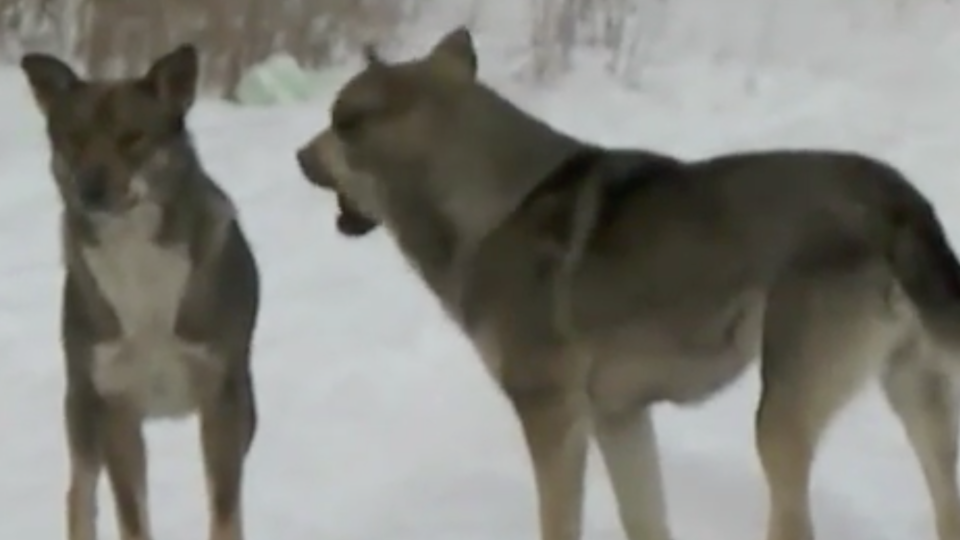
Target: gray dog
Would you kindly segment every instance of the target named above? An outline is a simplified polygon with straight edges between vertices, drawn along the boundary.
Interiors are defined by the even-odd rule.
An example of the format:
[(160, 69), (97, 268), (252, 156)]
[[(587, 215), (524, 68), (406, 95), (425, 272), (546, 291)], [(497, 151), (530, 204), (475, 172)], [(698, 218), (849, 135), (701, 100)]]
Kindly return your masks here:
[(112, 484), (122, 540), (151, 540), (147, 487), (147, 454), (142, 429), (143, 422), (161, 418), (178, 419), (199, 412), (204, 463), (209, 490), (210, 540), (243, 540), (241, 495), (244, 463), (255, 433), (256, 415), (250, 365), (251, 346), (257, 321), (260, 289), (257, 265), (240, 225), (234, 203), (203, 170), (185, 122), (194, 100), (199, 69), (197, 49), (187, 44), (157, 59), (143, 76), (118, 80), (84, 80), (58, 58), (42, 54), (27, 54), (21, 65), (46, 121), (52, 172), (62, 201), (61, 230), (65, 271), (61, 320), (66, 376), (64, 414), (71, 468), (67, 506), (68, 540), (96, 540), (97, 485), (104, 467)]
[(542, 540), (580, 539), (586, 447), (591, 432), (600, 446), (617, 498), (622, 524), (630, 540), (669, 540), (660, 465), (651, 408), (661, 402), (699, 404), (735, 380), (757, 358), (761, 358), (762, 394), (756, 417), (756, 442), (771, 496), (767, 540), (813, 540), (808, 486), (817, 443), (829, 422), (869, 376), (878, 376), (922, 466), (935, 508), (939, 540), (960, 540), (960, 501), (956, 482), (957, 406), (948, 369), (956, 369), (955, 351), (960, 344), (960, 268), (931, 205), (892, 167), (866, 156), (829, 151), (778, 151), (743, 153), (690, 162), (642, 151), (605, 149), (573, 139), (525, 113), (476, 79), (477, 59), (469, 32), (461, 28), (445, 36), (425, 58), (388, 65), (368, 48), (366, 67), (341, 89), (331, 109), (332, 125), (298, 151), (297, 158), (310, 182), (338, 193), (348, 234), (364, 235), (382, 223), (449, 315), (469, 337), (492, 376), (516, 409), (531, 454), (538, 493)]

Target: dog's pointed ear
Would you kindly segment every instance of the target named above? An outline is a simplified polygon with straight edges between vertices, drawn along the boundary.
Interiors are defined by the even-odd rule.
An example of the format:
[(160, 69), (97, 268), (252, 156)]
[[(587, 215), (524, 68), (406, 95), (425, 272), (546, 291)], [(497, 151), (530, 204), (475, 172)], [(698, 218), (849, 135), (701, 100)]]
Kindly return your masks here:
[(461, 26), (451, 31), (438, 41), (429, 54), (428, 60), (446, 73), (462, 78), (472, 80), (476, 78), (478, 67), (478, 59), (472, 35), (468, 28)]
[(28, 53), (21, 58), (20, 66), (26, 77), (32, 93), (39, 107), (45, 112), (49, 111), (53, 103), (67, 96), (84, 83), (68, 64), (51, 55), (40, 53)]
[(196, 97), (199, 77), (199, 55), (196, 47), (191, 44), (183, 44), (171, 52), (157, 59), (149, 69), (143, 80), (145, 86), (162, 101), (172, 106), (180, 112), (185, 113), (190, 109)]

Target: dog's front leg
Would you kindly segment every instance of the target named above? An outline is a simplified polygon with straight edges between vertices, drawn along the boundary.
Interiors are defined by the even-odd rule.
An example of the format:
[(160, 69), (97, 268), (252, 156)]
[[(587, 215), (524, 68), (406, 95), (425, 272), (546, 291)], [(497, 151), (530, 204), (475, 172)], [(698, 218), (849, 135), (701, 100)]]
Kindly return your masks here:
[(103, 463), (99, 424), (100, 402), (87, 388), (71, 388), (67, 393), (64, 402), (64, 416), (70, 461), (70, 477), (67, 498), (67, 540), (97, 540), (97, 487)]
[(576, 405), (576, 401), (560, 391), (507, 391), (520, 420), (533, 465), (538, 497), (541, 536), (541, 540), (580, 540), (582, 524), (584, 481), (588, 432), (581, 410)]
[(220, 393), (202, 409), (200, 421), (202, 444), (207, 481), (210, 512), (210, 540), (243, 540), (242, 483), (244, 463), (256, 431), (256, 412), (251, 378), (245, 363), (235, 363), (238, 372), (228, 374), (226, 382)]
[(150, 540), (151, 536), (148, 508), (146, 446), (142, 431), (142, 422), (140, 416), (122, 404), (109, 403), (105, 405), (102, 415), (100, 428), (103, 438), (103, 454), (114, 497), (121, 540)]
[(649, 409), (645, 408), (635, 412), (606, 413), (594, 411), (594, 428), (598, 444), (606, 466), (617, 501), (621, 520), (629, 540), (667, 540), (671, 538), (668, 525), (661, 466), (652, 415)]

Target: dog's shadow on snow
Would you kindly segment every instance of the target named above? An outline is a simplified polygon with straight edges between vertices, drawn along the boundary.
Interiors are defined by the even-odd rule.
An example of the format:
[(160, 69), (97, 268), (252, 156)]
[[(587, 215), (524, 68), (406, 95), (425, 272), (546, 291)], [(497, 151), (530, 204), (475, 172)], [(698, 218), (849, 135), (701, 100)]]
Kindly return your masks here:
[[(670, 526), (677, 540), (751, 540), (766, 538), (767, 505), (766, 490), (762, 474), (744, 460), (734, 463), (672, 448), (663, 458), (670, 509)], [(451, 534), (461, 540), (478, 540), (494, 538), (514, 540), (537, 537), (535, 495), (529, 478), (512, 474), (479, 474), (450, 474), (450, 480), (439, 483), (434, 494), (419, 493), (431, 501), (420, 506), (443, 508), (443, 512), (434, 512), (396, 519), (390, 528), (395, 532), (404, 531), (396, 538), (432, 538)], [(902, 540), (894, 533), (883, 529), (882, 523), (851, 504), (838, 494), (814, 487), (811, 496), (816, 540)], [(615, 505), (602, 464), (591, 455), (591, 470), (584, 519), (583, 540), (625, 540), (625, 535), (616, 516)]]
[[(680, 452), (664, 457), (671, 526), (677, 540), (732, 540), (765, 538), (768, 509), (766, 486), (759, 471), (743, 464), (709, 459)], [(811, 503), (815, 530), (818, 540), (892, 540), (876, 521), (854, 507), (837, 494), (814, 487), (811, 493)], [(624, 534), (617, 529), (605, 529), (602, 540), (618, 540)]]

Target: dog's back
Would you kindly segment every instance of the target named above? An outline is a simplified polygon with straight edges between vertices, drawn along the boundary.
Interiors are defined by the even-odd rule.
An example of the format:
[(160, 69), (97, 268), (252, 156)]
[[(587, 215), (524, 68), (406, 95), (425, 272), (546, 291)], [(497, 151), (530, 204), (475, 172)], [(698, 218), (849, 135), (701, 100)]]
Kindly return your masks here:
[[(937, 224), (928, 201), (897, 170), (875, 159), (853, 153), (822, 151), (775, 151), (734, 154), (696, 161), (684, 161), (660, 154), (628, 149), (604, 150), (589, 147), (569, 159), (531, 193), (519, 213), (530, 211), (526, 219), (556, 235), (555, 240), (581, 238), (585, 255), (593, 251), (606, 254), (618, 266), (633, 258), (639, 267), (679, 257), (689, 264), (691, 272), (700, 274), (708, 262), (715, 277), (725, 261), (738, 268), (742, 279), (774, 280), (780, 273), (830, 259), (858, 256), (888, 257), (894, 236), (905, 222)], [(590, 220), (580, 220), (581, 231), (572, 231), (577, 212), (591, 211)], [(589, 210), (578, 199), (595, 189), (598, 195)], [(671, 261), (672, 271), (682, 271), (678, 261)]]

